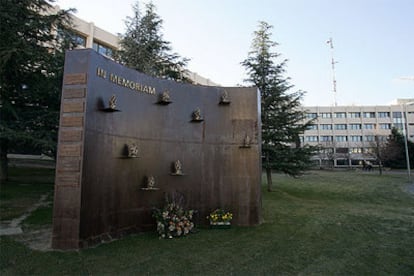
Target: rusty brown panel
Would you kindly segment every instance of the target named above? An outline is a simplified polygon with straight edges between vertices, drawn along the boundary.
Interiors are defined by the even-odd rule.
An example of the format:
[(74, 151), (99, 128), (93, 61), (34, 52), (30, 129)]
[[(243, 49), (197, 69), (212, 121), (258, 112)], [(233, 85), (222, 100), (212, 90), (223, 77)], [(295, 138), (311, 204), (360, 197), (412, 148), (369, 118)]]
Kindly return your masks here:
[(87, 80), (87, 74), (85, 73), (75, 73), (71, 74), (65, 74), (64, 77), (63, 84), (66, 85), (84, 84), (86, 84)]
[(80, 112), (84, 112), (84, 109), (85, 105), (84, 101), (70, 102), (65, 102), (64, 100), (63, 105), (62, 112), (67, 113), (73, 113)]
[(82, 130), (61, 130), (60, 135), (60, 141), (67, 142), (80, 142), (82, 138)]
[[(72, 112), (85, 112), (74, 114), (62, 112), (56, 182), (56, 188), (68, 188), (68, 190), (59, 190), (55, 197), (55, 211), (56, 223), (60, 223), (59, 216), (74, 218), (79, 217), (79, 230), (75, 233), (79, 239), (79, 244), (72, 233), (64, 232), (69, 238), (62, 237), (62, 229), (58, 227), (53, 231), (59, 246), (72, 246), (76, 248), (98, 237), (121, 236), (126, 229), (153, 229), (154, 223), (151, 213), (152, 207), (162, 207), (166, 194), (177, 192), (184, 196), (186, 207), (199, 211), (196, 223), (207, 224), (206, 215), (215, 208), (223, 207), (235, 214), (233, 224), (238, 225), (257, 225), (261, 219), (260, 166), (260, 125), (258, 96), (256, 88), (229, 88), (186, 85), (149, 77), (115, 63), (90, 50), (82, 50), (69, 53), (65, 65), (65, 72), (88, 72), (84, 111), (73, 111), (73, 107), (64, 107), (64, 103), (71, 103), (81, 100), (72, 93), (73, 98), (63, 99), (62, 106)], [(160, 93), (168, 90), (172, 101), (168, 104), (159, 104), (157, 96), (147, 91)], [(146, 185), (145, 180), (150, 175), (155, 176), (157, 190), (151, 191), (142, 190)], [(128, 147), (131, 143), (139, 147), (138, 158), (128, 158)], [(175, 160), (181, 161), (183, 176), (172, 175)], [(220, 97), (224, 89), (228, 92), (230, 103), (226, 105), (219, 105)], [(192, 113), (199, 107), (203, 121), (192, 121)], [(112, 95), (116, 95), (116, 110), (107, 108)], [(250, 147), (241, 147), (246, 134), (252, 139)], [(80, 160), (79, 170), (77, 164), (74, 160)]]
[(86, 94), (86, 89), (84, 88), (66, 88), (64, 89), (63, 90), (63, 98), (65, 99), (80, 98), (84, 98)]
[(84, 116), (61, 116), (61, 126), (64, 127), (83, 127)]

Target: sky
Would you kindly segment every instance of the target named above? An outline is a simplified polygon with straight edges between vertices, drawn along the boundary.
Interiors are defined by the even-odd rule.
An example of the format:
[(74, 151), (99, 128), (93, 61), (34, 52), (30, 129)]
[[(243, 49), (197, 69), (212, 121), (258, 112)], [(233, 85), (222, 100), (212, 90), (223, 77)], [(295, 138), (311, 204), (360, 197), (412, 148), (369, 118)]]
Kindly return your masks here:
[[(273, 26), (271, 39), (279, 44), (273, 51), (282, 54), (278, 62), (287, 59), (285, 78), (289, 77), (294, 91), (301, 90), (306, 92), (302, 102), (306, 106), (331, 106), (336, 101), (337, 105), (388, 105), (398, 98), (414, 98), (414, 0), (207, 0), (153, 0), (157, 13), (163, 21), (163, 38), (171, 43), (172, 49), (182, 57), (189, 58), (188, 69), (223, 86), (247, 85), (245, 70), (240, 63), (247, 58), (253, 37), (253, 32), (257, 29), (259, 21), (265, 21)], [(76, 16), (114, 34), (124, 34), (126, 29), (125, 21), (128, 16), (133, 17), (132, 6), (137, 0), (58, 0), (54, 3), (65, 9), (72, 8), (77, 9)], [(336, 98), (333, 91), (332, 53), (335, 61)], [(327, 42), (331, 37), (333, 42), (333, 51)], [(139, 1), (142, 10), (147, 1)]]

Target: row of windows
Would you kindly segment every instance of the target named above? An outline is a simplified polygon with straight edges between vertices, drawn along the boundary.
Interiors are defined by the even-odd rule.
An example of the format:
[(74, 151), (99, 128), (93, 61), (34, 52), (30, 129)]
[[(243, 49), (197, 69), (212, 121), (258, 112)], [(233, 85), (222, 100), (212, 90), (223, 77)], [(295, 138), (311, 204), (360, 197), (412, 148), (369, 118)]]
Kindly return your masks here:
[[(93, 44), (93, 49), (99, 53), (106, 56), (111, 57), (113, 57), (114, 53), (114, 51), (112, 48), (102, 44), (96, 41), (94, 41)], [(81, 46), (84, 48), (86, 47), (87, 38), (84, 36), (80, 34), (75, 34), (73, 37), (73, 39), (76, 45)]]
[(113, 49), (111, 49), (111, 48), (101, 44), (95, 41), (94, 41), (93, 45), (93, 49), (99, 53), (106, 56), (111, 57), (113, 57)]
[[(375, 142), (375, 135), (368, 135), (364, 136), (358, 135), (352, 135), (348, 136), (344, 135), (335, 135), (337, 136), (325, 135), (319, 136), (313, 135), (309, 135), (311, 136), (305, 136), (304, 139), (305, 142), (334, 142), (332, 141), (339, 142), (349, 142), (347, 141), (354, 142), (363, 142), (361, 141), (368, 142)], [(387, 138), (387, 136), (377, 136), (379, 141), (384, 142)]]
[[(349, 129), (353, 130), (366, 129), (376, 129), (378, 125), (372, 123), (369, 123), (365, 124), (333, 124), (322, 124), (316, 125), (318, 124), (310, 125), (307, 130), (318, 130), (318, 125), (320, 130), (325, 130), (333, 130), (331, 129), (340, 130), (345, 130)], [(391, 129), (392, 125), (389, 123), (379, 123), (378, 126), (379, 129)], [(403, 124), (398, 123), (394, 123), (394, 127), (398, 129), (402, 129), (403, 125)]]
[[(336, 148), (336, 153), (373, 153), (375, 152), (375, 148), (367, 148), (355, 147), (353, 148)], [(330, 154), (334, 153), (334, 148), (322, 148), (320, 151), (320, 153)]]
[[(388, 118), (392, 117), (390, 112), (333, 112), (335, 113), (327, 112), (321, 112), (318, 117), (318, 115), (318, 113), (307, 113), (306, 116), (309, 119), (313, 119), (319, 117), (322, 118), (377, 118), (375, 117), (382, 118)], [(400, 112), (392, 112), (392, 116), (394, 118), (402, 118), (402, 113)]]

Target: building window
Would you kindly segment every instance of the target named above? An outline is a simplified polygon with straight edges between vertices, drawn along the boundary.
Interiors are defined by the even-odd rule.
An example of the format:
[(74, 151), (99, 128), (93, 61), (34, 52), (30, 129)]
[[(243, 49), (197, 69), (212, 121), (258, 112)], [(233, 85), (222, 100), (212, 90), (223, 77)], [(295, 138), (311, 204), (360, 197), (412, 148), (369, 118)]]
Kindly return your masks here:
[(387, 123), (380, 123), (379, 126), (380, 129), (391, 129), (391, 124)]
[(362, 140), (362, 136), (352, 135), (351, 137), (350, 135), (350, 140), (353, 142), (361, 142)]
[(364, 124), (364, 129), (375, 129), (375, 124)]
[(364, 148), (363, 152), (367, 154), (371, 154), (375, 153), (375, 148)]
[(350, 129), (355, 130), (357, 130), (361, 129), (361, 124), (350, 124), (349, 127), (350, 125)]
[(388, 140), (388, 136), (380, 135), (376, 137), (378, 138), (378, 142), (386, 142)]
[(93, 49), (99, 53), (106, 56), (111, 57), (113, 57), (113, 51), (112, 49), (97, 42), (94, 42), (93, 45)]
[(311, 119), (317, 118), (317, 113), (306, 113), (306, 118)]
[(375, 118), (375, 112), (363, 112), (363, 117), (366, 118)]
[(333, 141), (333, 137), (331, 136), (321, 136), (321, 142), (329, 142)]
[(389, 118), (390, 116), (390, 112), (378, 112), (378, 117), (381, 118)]
[(335, 136), (335, 141), (338, 142), (347, 142), (347, 136)]
[(345, 124), (335, 124), (335, 129), (338, 130), (346, 130), (347, 129), (347, 125)]
[(332, 118), (332, 113), (320, 113), (320, 117), (325, 118)]
[(328, 154), (332, 154), (334, 153), (334, 149), (332, 148), (321, 148), (319, 152), (321, 153)]
[(74, 36), (73, 34), (73, 38), (72, 36), (74, 42), (77, 46), (81, 46), (85, 48), (86, 46), (86, 37), (83, 36), (79, 34), (75, 34)]
[(349, 160), (347, 159), (337, 159), (336, 162), (337, 166), (348, 166), (349, 164)]
[(332, 130), (332, 124), (321, 124), (320, 126), (322, 130)]
[(314, 124), (310, 125), (308, 125), (307, 130), (317, 130), (318, 129), (318, 125)]
[(362, 153), (363, 151), (363, 149), (361, 148), (356, 147), (358, 148), (350, 148), (350, 153), (354, 153), (354, 154), (358, 153)]
[(403, 118), (394, 117), (393, 120), (394, 123), (403, 123)]
[(402, 118), (402, 112), (393, 112), (392, 115), (393, 118)]
[(373, 135), (366, 135), (365, 137), (365, 141), (368, 142), (374, 142), (375, 140), (375, 136)]
[(344, 112), (335, 112), (334, 115), (335, 118), (346, 118), (346, 113)]
[(318, 136), (306, 136), (305, 139), (306, 142), (318, 142)]
[(361, 117), (361, 113), (359, 112), (350, 112), (349, 115), (350, 118), (360, 118)]

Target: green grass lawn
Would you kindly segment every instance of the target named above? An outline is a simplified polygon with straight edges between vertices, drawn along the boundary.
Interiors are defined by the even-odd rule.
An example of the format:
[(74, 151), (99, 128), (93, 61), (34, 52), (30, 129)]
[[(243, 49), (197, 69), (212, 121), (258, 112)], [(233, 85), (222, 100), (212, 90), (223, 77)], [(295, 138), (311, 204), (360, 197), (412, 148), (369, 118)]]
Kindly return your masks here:
[(49, 201), (53, 201), (54, 170), (55, 169), (24, 168), (10, 168), (10, 175), (8, 183), (1, 183), (0, 190), (0, 221), (10, 220), (20, 216), (32, 205), (39, 201), (41, 196), (47, 194), (49, 198)]
[[(105, 275), (131, 274), (174, 275), (220, 275), (295, 274), (390, 275), (414, 275), (414, 195), (403, 191), (406, 181), (405, 175), (392, 174), (380, 176), (376, 174), (350, 171), (329, 172), (321, 171), (314, 171), (297, 179), (275, 174), (275, 192), (267, 193), (263, 184), (263, 201), (264, 221), (263, 225), (252, 227), (235, 227), (225, 230), (200, 229), (197, 233), (184, 238), (159, 240), (155, 232), (130, 236), (124, 239), (77, 252), (43, 252), (31, 250), (11, 237), (1, 237), (0, 264), (0, 274), (5, 275), (28, 274), (49, 275), (78, 275), (82, 274)], [(34, 221), (38, 224), (39, 220), (46, 222), (52, 211), (43, 210)], [(2, 186), (0, 199), (11, 188)], [(19, 192), (10, 197), (17, 197)]]

